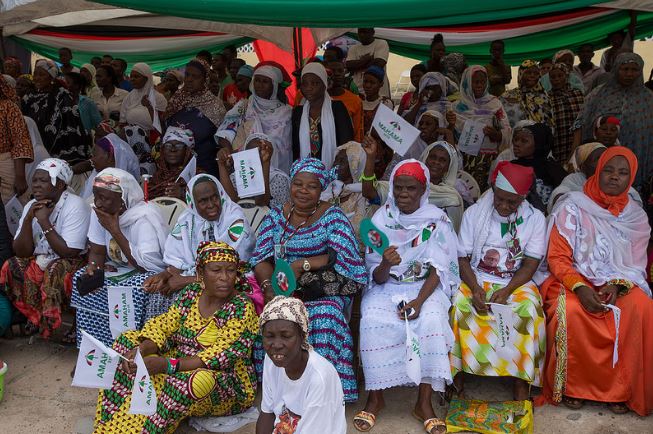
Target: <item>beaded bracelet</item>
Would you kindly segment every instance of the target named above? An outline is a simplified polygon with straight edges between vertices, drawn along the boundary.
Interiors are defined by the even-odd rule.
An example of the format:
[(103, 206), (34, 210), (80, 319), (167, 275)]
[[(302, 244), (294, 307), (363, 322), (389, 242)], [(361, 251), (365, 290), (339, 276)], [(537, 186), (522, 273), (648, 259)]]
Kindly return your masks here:
[(366, 176), (363, 174), (362, 173), (359, 179), (361, 181), (376, 181), (377, 179), (376, 174), (374, 174), (370, 176)]
[(43, 236), (47, 236), (50, 233), (54, 231), (54, 227), (52, 225), (51, 227), (44, 231), (43, 232)]

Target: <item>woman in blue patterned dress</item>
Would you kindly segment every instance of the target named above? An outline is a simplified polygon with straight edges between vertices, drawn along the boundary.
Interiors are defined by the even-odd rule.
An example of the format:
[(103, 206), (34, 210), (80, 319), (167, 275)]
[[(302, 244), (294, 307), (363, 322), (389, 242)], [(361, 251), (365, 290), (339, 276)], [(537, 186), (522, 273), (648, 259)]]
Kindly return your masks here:
[[(339, 208), (320, 200), (320, 194), (335, 177), (335, 168), (328, 171), (319, 159), (305, 158), (294, 163), (291, 169), (291, 200), (281, 208), (273, 207), (263, 221), (259, 230), (254, 256), (250, 260), (258, 280), (266, 296), (266, 301), (273, 297), (271, 279), (276, 259), (282, 258), (289, 263), (297, 279), (296, 296), (299, 292), (309, 314), (309, 342), (317, 352), (333, 364), (341, 378), (345, 400), (349, 402), (356, 400), (358, 395), (356, 379), (352, 365), (353, 355), (353, 340), (344, 313), (351, 303), (351, 298), (367, 284), (367, 274), (352, 227), (344, 213)], [(256, 351), (255, 356), (258, 371), (262, 366), (263, 351)]]
[[(82, 270), (78, 271), (73, 279), (73, 288), (71, 304), (76, 310), (77, 328), (77, 346), (81, 343), (81, 330), (85, 331), (107, 345), (111, 345), (114, 339), (110, 327), (108, 293), (112, 285), (132, 288), (132, 295), (136, 326), (139, 330), (147, 319), (146, 315), (148, 296), (143, 289), (143, 282), (155, 273), (164, 270), (163, 252), (168, 229), (156, 204), (144, 202), (143, 192), (135, 178), (129, 173), (117, 168), (108, 168), (101, 171), (95, 179), (93, 187), (94, 207), (92, 211), (88, 233), (89, 249), (88, 265)], [(96, 289), (85, 295), (81, 295), (79, 289), (79, 277), (91, 276), (99, 270), (105, 270), (104, 280)], [(112, 276), (112, 272), (121, 274)]]

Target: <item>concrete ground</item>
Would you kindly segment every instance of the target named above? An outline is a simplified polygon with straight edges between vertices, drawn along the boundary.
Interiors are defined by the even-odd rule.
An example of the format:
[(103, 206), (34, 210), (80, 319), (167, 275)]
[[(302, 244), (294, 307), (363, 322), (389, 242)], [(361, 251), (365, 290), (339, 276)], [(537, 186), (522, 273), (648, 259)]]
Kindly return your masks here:
[[(10, 434), (69, 434), (87, 434), (91, 432), (98, 391), (72, 387), (70, 373), (76, 361), (77, 351), (72, 348), (34, 338), (31, 345), (28, 338), (9, 339), (0, 339), (0, 358), (8, 363), (9, 369), (5, 379), (5, 397), (0, 406), (0, 432)], [(587, 405), (579, 411), (572, 411), (564, 407), (544, 406), (535, 409), (535, 433), (620, 434), (653, 434), (653, 415), (643, 419), (633, 413), (617, 416), (608, 411), (604, 405)], [(386, 409), (378, 415), (377, 424), (372, 433), (377, 434), (418, 434), (423, 432), (421, 424), (410, 415), (416, 394), (414, 388), (396, 388), (386, 393)], [(500, 379), (474, 379), (466, 384), (467, 397), (491, 400), (510, 400), (510, 384)], [(350, 422), (354, 414), (364, 406), (364, 395), (358, 402), (347, 406), (347, 418)], [(255, 432), (254, 423), (239, 430), (235, 434), (251, 434)], [(177, 434), (188, 434), (197, 432), (183, 423)], [(434, 407), (437, 415), (443, 417), (446, 409), (438, 406), (434, 398)], [(357, 433), (349, 421), (349, 433)]]

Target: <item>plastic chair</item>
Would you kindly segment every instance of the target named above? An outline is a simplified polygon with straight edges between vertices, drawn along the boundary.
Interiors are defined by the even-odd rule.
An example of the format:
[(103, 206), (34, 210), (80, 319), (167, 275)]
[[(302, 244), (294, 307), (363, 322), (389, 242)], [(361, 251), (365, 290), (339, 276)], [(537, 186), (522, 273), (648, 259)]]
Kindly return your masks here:
[(261, 224), (263, 219), (269, 211), (269, 207), (263, 206), (256, 206), (254, 199), (243, 199), (238, 202), (238, 204), (242, 209), (245, 216), (252, 230), (252, 234), (257, 234), (259, 228)]
[(473, 177), (472, 175), (462, 170), (458, 172), (457, 176), (465, 185), (470, 194), (471, 198), (475, 201), (480, 197), (481, 193), (480, 188), (477, 181)]
[(180, 215), (187, 207), (186, 203), (176, 198), (168, 197), (159, 197), (151, 200), (152, 202), (159, 206), (162, 211), (164, 219), (168, 225), (171, 230), (174, 227)]
[(405, 93), (411, 90), (412, 86), (410, 78), (410, 70), (404, 70), (401, 74), (393, 89), (391, 97), (393, 101), (396, 100), (400, 100)]

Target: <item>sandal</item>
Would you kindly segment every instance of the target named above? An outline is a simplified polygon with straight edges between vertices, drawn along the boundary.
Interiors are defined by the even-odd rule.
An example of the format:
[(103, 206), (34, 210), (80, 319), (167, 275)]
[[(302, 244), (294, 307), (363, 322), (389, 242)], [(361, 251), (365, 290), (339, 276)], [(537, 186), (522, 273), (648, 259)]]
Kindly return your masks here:
[(562, 399), (563, 404), (568, 408), (574, 410), (578, 410), (582, 408), (586, 402), (582, 399), (572, 398), (571, 397), (563, 396)]
[(615, 403), (608, 403), (607, 405), (610, 411), (611, 411), (615, 414), (620, 415), (628, 413), (630, 410), (626, 405), (624, 402), (617, 402)]
[[(426, 420), (421, 417), (413, 410), (412, 414), (414, 418), (418, 420), (423, 423), (424, 429), (426, 433), (430, 434), (447, 433), (446, 423), (442, 420), (436, 417), (432, 418)], [(436, 428), (435, 433), (432, 429)], [(439, 429), (444, 427), (444, 430)]]
[(451, 402), (454, 396), (457, 398), (463, 398), (464, 388), (461, 388), (459, 391), (453, 384), (445, 386), (444, 398), (447, 402)]
[[(362, 410), (357, 413), (353, 420), (354, 427), (361, 432), (368, 432), (375, 426), (376, 416), (372, 413)], [(367, 424), (369, 428), (365, 429), (361, 428), (356, 422), (362, 422)]]

